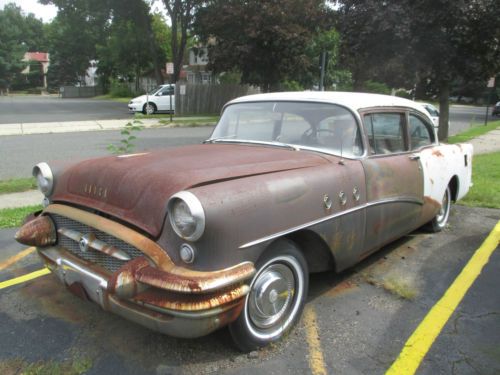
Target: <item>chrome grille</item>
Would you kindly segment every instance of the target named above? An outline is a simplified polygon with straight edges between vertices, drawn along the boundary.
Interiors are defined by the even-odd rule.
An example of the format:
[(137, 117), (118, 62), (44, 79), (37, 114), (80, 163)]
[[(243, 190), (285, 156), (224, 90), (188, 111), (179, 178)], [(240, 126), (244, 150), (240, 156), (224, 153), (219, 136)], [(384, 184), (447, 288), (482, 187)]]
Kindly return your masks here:
[[(117, 248), (125, 252), (133, 259), (145, 255), (131, 245), (115, 237), (91, 227), (63, 216), (55, 214), (50, 214), (56, 225), (57, 229), (62, 228), (74, 230), (84, 234), (93, 233), (95, 237), (109, 245)], [(85, 252), (81, 252), (78, 242), (59, 234), (58, 237), (58, 245), (66, 249), (78, 257), (87, 261), (94, 263), (111, 272), (115, 272), (127, 262), (127, 261), (117, 259), (101, 252), (92, 250)]]

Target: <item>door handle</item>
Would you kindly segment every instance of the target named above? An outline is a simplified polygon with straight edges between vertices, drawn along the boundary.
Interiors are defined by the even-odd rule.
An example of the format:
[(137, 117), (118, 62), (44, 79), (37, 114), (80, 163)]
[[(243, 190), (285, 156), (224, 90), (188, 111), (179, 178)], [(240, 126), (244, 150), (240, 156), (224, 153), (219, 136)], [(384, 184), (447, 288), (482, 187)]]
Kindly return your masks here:
[(418, 160), (420, 159), (420, 155), (416, 154), (411, 154), (409, 157), (410, 160)]

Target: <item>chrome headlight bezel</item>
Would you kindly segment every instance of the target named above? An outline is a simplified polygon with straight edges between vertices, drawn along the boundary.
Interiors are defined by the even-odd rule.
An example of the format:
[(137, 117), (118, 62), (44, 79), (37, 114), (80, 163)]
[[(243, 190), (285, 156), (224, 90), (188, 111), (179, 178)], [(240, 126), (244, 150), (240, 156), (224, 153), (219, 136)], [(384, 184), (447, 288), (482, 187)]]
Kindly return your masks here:
[(42, 193), (45, 197), (49, 197), (52, 194), (54, 186), (54, 177), (51, 169), (49, 165), (45, 162), (38, 163), (33, 169), (32, 174), (36, 179), (37, 181), (38, 188)]
[[(182, 191), (175, 194), (170, 198), (167, 206), (170, 223), (173, 229), (178, 236), (188, 241), (196, 241), (203, 235), (205, 228), (205, 214), (201, 203), (197, 197), (192, 193), (188, 191)], [(195, 224), (194, 230), (189, 233), (183, 233), (176, 223), (176, 219), (174, 216), (174, 206), (181, 202), (185, 203)]]

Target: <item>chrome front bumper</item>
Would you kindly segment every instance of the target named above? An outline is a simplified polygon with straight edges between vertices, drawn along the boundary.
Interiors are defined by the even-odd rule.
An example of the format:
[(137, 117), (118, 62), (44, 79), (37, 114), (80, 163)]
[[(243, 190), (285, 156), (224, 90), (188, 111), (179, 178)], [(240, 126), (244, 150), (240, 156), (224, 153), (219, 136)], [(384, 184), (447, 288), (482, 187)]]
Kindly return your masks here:
[[(127, 319), (159, 332), (172, 336), (182, 338), (193, 338), (206, 335), (226, 325), (238, 317), (244, 303), (244, 298), (240, 298), (225, 304), (212, 308), (196, 311), (175, 310), (162, 307), (144, 300), (138, 302), (135, 298), (123, 299), (111, 292), (112, 284), (111, 275), (101, 271), (92, 264), (76, 257), (61, 247), (54, 246), (50, 247), (37, 248), (39, 254), (47, 266), (60, 280), (70, 290), (82, 298), (90, 300), (100, 305), (104, 310), (112, 312)], [(78, 292), (83, 289), (84, 293)]]

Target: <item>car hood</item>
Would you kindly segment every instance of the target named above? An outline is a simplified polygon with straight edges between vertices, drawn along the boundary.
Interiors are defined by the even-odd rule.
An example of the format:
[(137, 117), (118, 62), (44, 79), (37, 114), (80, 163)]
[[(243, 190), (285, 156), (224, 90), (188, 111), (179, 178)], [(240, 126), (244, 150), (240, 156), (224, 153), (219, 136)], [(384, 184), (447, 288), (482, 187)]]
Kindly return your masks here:
[[(142, 95), (137, 97), (136, 97), (132, 99), (131, 98), (131, 102), (145, 102), (147, 98), (147, 96), (146, 95)], [(153, 96), (149, 95), (150, 98)]]
[(56, 177), (55, 189), (52, 198), (53, 202), (64, 202), (84, 206), (113, 216), (130, 223), (155, 237), (160, 234), (164, 221), (168, 199), (177, 192), (197, 186), (215, 183), (232, 179), (320, 165), (329, 162), (319, 155), (308, 152), (261, 146), (218, 144), (204, 144), (166, 150), (92, 159), (77, 163), (67, 168)]

